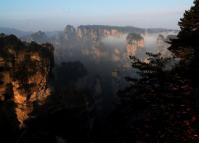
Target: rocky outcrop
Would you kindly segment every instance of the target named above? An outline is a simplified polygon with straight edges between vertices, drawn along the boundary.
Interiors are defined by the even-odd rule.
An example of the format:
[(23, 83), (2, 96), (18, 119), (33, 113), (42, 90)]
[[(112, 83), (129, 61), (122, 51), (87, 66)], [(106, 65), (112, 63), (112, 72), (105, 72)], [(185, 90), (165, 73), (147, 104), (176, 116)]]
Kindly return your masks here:
[(135, 56), (138, 49), (143, 48), (144, 48), (144, 39), (141, 35), (132, 33), (128, 34), (128, 35), (126, 39), (127, 41), (127, 54), (128, 58), (130, 56)]
[(64, 38), (65, 40), (69, 40), (76, 39), (76, 29), (71, 25), (67, 25), (64, 30)]
[(103, 38), (110, 36), (117, 37), (119, 37), (125, 33), (126, 32), (122, 32), (122, 31), (117, 29), (113, 27), (96, 26), (79, 26), (77, 29), (77, 37), (80, 39), (84, 39), (85, 37), (89, 39), (92, 39), (93, 41), (97, 41), (102, 39)]
[(70, 25), (67, 25), (64, 31), (64, 37), (66, 37), (66, 39), (74, 38), (75, 37), (80, 40), (90, 40), (97, 41), (110, 36), (116, 37), (120, 37), (125, 34), (128, 34), (129, 32), (138, 33), (142, 33), (145, 31), (142, 29), (131, 27), (125, 27), (113, 26), (95, 25), (82, 25), (76, 28)]
[(0, 37), (0, 82), (0, 98), (1, 102), (13, 102), (14, 106), (14, 110), (18, 121), (20, 127), (24, 127), (24, 121), (29, 118), (30, 113), (36, 108), (45, 103), (47, 99), (51, 94), (50, 81), (52, 74), (52, 68), (54, 63), (53, 54), (53, 49), (52, 45), (48, 44), (39, 45), (33, 42), (29, 44), (30, 43), (23, 43), (13, 35), (8, 36), (2, 35)]
[[(88, 57), (88, 58), (98, 62), (102, 59), (110, 59), (116, 62), (119, 62), (122, 58), (126, 56), (135, 55), (137, 50), (144, 47), (144, 38), (140, 36), (142, 34), (130, 33), (130, 35), (128, 30), (133, 31), (133, 29), (124, 27), (108, 26), (104, 26), (90, 25), (80, 26), (76, 28), (70, 25), (67, 25), (64, 31), (62, 40), (61, 44), (55, 44), (58, 48), (56, 49), (62, 49), (59, 51), (65, 51), (63, 52), (56, 52), (57, 57), (63, 57), (60, 59), (64, 59), (67, 57), (73, 57), (73, 53), (75, 53), (80, 52), (79, 55)], [(121, 42), (126, 49), (124, 47), (124, 50), (117, 47), (119, 45), (115, 45), (113, 44), (117, 41), (122, 46)], [(66, 55), (62, 56), (64, 52), (65, 54)], [(109, 47), (111, 48), (106, 48)]]

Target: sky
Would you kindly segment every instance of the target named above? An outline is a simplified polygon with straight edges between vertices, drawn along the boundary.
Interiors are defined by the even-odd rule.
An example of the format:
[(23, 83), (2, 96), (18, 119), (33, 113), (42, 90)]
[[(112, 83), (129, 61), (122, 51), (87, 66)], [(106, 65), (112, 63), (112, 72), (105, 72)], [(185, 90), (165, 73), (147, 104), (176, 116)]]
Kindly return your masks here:
[(164, 28), (179, 29), (177, 24), (179, 20), (183, 15), (184, 11), (190, 8), (193, 4), (193, 0), (0, 0), (0, 27), (5, 27), (14, 28), (26, 31), (36, 31), (40, 30), (47, 31), (63, 30), (66, 24), (68, 24), (76, 26), (89, 24), (90, 25), (94, 24), (103, 25), (133, 26), (145, 28)]

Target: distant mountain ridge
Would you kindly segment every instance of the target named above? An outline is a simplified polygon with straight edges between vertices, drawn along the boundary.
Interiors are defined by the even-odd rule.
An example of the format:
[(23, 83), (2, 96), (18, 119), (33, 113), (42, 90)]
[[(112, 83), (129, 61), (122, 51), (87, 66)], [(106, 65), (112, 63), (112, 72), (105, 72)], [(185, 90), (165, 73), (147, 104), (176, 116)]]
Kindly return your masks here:
[(20, 37), (31, 34), (31, 32), (19, 30), (14, 28), (2, 27), (0, 27), (0, 33), (3, 33), (7, 35), (11, 35), (12, 34), (18, 37)]
[[(142, 33), (148, 31), (146, 32), (153, 33), (169, 31), (177, 31), (175, 32), (179, 31), (175, 29), (159, 28), (142, 28), (131, 26), (119, 26), (103, 25), (81, 25), (76, 28), (78, 29), (83, 29), (81, 28), (88, 29), (107, 29), (105, 30), (115, 29), (121, 32), (134, 33)], [(17, 36), (18, 37), (22, 37), (28, 35), (29, 35), (36, 32), (35, 30), (34, 32), (21, 30), (14, 28), (4, 27), (0, 27), (0, 33), (3, 33), (7, 35), (13, 34)], [(59, 31), (43, 31), (45, 32), (47, 36), (51, 36), (56, 34), (62, 31), (57, 30)], [(69, 25), (73, 27), (75, 26)]]
[(132, 33), (141, 33), (146, 32), (153, 33), (164, 32), (175, 31), (179, 31), (175, 29), (161, 28), (143, 28), (132, 26), (119, 26), (103, 25), (80, 25), (78, 28), (96, 29), (107, 29), (105, 30), (115, 29), (121, 32)]

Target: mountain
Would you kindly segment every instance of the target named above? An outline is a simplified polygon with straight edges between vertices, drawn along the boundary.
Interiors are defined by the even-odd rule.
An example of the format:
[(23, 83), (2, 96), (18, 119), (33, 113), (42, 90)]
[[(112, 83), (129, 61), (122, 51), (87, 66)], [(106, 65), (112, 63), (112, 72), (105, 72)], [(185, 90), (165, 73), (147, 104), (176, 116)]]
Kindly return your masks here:
[(0, 28), (0, 33), (4, 33), (4, 34), (8, 35), (12, 34), (18, 36), (16, 37), (20, 37), (31, 34), (31, 32), (23, 31), (13, 28), (1, 27)]
[(142, 28), (131, 26), (117, 26), (101, 25), (81, 25), (77, 28), (93, 29), (97, 30), (101, 29), (110, 30), (114, 29), (124, 33), (140, 33), (138, 34), (142, 33), (146, 32), (146, 31), (150, 33), (157, 33), (164, 32), (175, 31), (179, 31), (174, 29), (158, 28)]
[[(117, 26), (101, 25), (79, 25), (77, 29), (88, 29), (97, 30), (95, 31), (104, 29), (105, 30), (109, 30), (107, 31), (114, 29), (121, 32), (128, 33), (144, 33), (146, 31), (150, 33), (154, 33), (163, 32), (168, 31), (166, 32), (173, 31), (179, 32), (178, 31), (178, 30), (171, 29), (159, 28), (142, 28), (131, 26)], [(24, 31), (13, 28), (4, 27), (0, 27), (0, 33), (4, 33), (4, 34), (8, 35), (12, 34), (17, 36), (18, 37), (22, 37), (27, 35), (31, 35), (33, 32), (28, 31)], [(46, 35), (50, 37), (54, 36), (62, 31), (45, 31)], [(72, 28), (74, 31), (75, 29), (72, 25), (68, 25), (65, 27)], [(65, 32), (67, 32), (66, 30)]]
[(47, 99), (51, 94), (50, 82), (52, 74), (52, 69), (54, 64), (53, 49), (52, 45), (48, 44), (39, 45), (33, 42), (31, 43), (27, 43), (21, 42), (18, 38), (13, 35), (8, 36), (1, 34), (0, 37), (0, 97), (0, 103), (3, 103), (3, 107), (8, 109), (4, 112), (13, 111), (7, 115), (12, 116), (12, 120), (16, 117), (19, 126), (22, 127), (24, 126), (24, 121), (29, 118), (29, 114), (32, 113), (35, 108), (37, 108), (46, 102)]
[[(135, 55), (135, 51), (137, 51), (137, 47), (144, 47), (144, 39), (133, 40), (138, 42), (133, 44), (128, 44), (129, 40), (126, 36), (133, 35), (132, 39), (133, 38), (138, 38), (145, 35), (150, 34), (158, 34), (162, 32), (166, 32), (167, 33), (172, 32), (176, 32), (176, 30), (165, 29), (157, 28), (151, 28), (147, 29), (130, 26), (119, 26), (97, 25), (81, 25), (77, 27), (70, 25), (66, 25), (63, 31), (47, 32), (40, 31), (21, 37), (21, 40), (28, 42), (34, 41), (41, 44), (47, 42), (52, 44), (55, 48), (55, 58), (56, 62), (60, 63), (64, 61), (71, 60), (77, 60), (81, 59), (82, 55), (85, 57), (94, 58), (95, 60), (105, 58), (104, 56), (107, 55), (118, 61), (124, 53), (127, 48), (128, 53)], [(111, 48), (105, 47), (103, 41), (113, 44), (113, 42), (119, 41), (124, 44), (127, 43), (128, 47), (120, 49)], [(113, 54), (114, 52), (111, 52), (112, 49), (116, 54)], [(114, 47), (118, 47), (115, 44)], [(123, 48), (124, 46), (119, 45)]]
[(178, 33), (179, 31), (180, 30), (172, 29), (158, 28), (148, 28), (145, 30), (149, 33), (155, 33), (168, 32), (173, 32)]
[(133, 56), (135, 56), (139, 50), (140, 49), (142, 49), (143, 51), (144, 45), (144, 39), (140, 34), (130, 33), (129, 33), (126, 38), (127, 44), (127, 55), (128, 57)]

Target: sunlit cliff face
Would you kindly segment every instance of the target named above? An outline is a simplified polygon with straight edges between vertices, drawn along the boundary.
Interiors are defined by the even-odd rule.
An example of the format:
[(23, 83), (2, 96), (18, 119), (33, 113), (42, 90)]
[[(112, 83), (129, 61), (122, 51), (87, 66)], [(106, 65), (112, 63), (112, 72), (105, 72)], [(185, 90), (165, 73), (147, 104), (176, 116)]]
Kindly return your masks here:
[[(20, 127), (23, 127), (24, 125), (24, 121), (28, 119), (29, 118), (29, 114), (34, 110), (33, 104), (36, 103), (39, 105), (40, 105), (44, 104), (47, 99), (51, 94), (50, 88), (48, 88), (48, 79), (50, 67), (49, 63), (50, 64), (47, 60), (49, 59), (42, 59), (44, 58), (38, 54), (40, 53), (33, 53), (30, 58), (31, 62), (35, 63), (35, 68), (38, 70), (35, 71), (29, 76), (28, 77), (25, 84), (27, 84), (27, 86), (31, 86), (27, 89), (29, 90), (23, 89), (26, 87), (24, 87), (22, 82), (20, 79), (12, 81), (13, 93), (13, 100), (16, 105), (15, 111), (16, 113), (17, 118), (20, 123)], [(24, 70), (28, 70), (32, 68), (34, 67), (32, 67), (27, 65)], [(21, 61), (25, 61), (27, 59), (21, 59)]]
[(20, 123), (20, 125), (18, 126), (23, 127), (24, 125), (24, 121), (28, 119), (30, 117), (29, 115), (34, 109), (33, 104), (36, 103), (39, 105), (43, 105), (46, 101), (48, 97), (49, 96), (51, 95), (51, 91), (50, 88), (46, 88), (47, 84), (46, 77), (47, 76), (39, 72), (36, 73), (36, 74), (30, 77), (30, 79), (28, 79), (28, 84), (31, 85), (35, 85), (29, 92), (25, 91), (24, 91), (23, 87), (20, 86), (20, 82), (16, 81), (12, 82), (13, 90), (13, 96), (14, 96), (13, 100), (16, 105), (15, 111), (16, 113), (17, 118)]
[[(24, 127), (24, 121), (28, 119), (35, 108), (37, 108), (45, 103), (47, 99), (51, 94), (51, 90), (48, 83), (50, 79), (51, 70), (53, 65), (53, 50), (52, 46), (47, 44), (45, 45), (38, 45), (34, 43), (28, 44), (23, 43), (14, 36), (4, 36), (0, 38), (0, 43), (3, 44), (1, 48), (0, 60), (1, 74), (0, 80), (2, 81), (0, 93), (1, 101), (2, 99), (5, 103), (12, 101), (14, 104), (14, 109), (17, 119), (19, 123), (19, 127)], [(8, 114), (14, 114), (13, 112)]]

